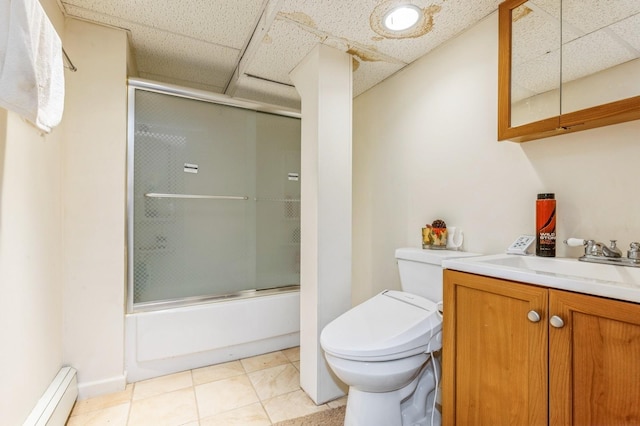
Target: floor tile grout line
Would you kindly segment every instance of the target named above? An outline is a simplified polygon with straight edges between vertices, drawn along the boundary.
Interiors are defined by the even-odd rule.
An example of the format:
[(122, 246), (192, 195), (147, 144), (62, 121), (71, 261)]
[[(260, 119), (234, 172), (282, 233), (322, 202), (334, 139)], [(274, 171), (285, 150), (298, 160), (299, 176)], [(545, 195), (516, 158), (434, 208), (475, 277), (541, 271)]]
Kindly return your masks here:
[[(267, 416), (269, 422), (272, 426), (273, 421), (269, 415), (264, 404), (262, 399), (259, 394), (252, 380), (250, 379), (249, 374), (275, 367), (267, 367), (249, 372), (246, 369), (240, 358), (240, 363), (243, 368), (244, 373), (232, 377), (245, 376), (251, 385), (257, 400), (262, 407), (264, 412)], [(235, 410), (246, 407), (256, 403), (254, 402), (240, 407), (236, 407), (230, 410), (224, 411), (227, 412)], [(224, 378), (212, 381), (212, 382), (229, 379), (229, 377)], [(199, 413), (199, 407), (198, 410), (198, 421), (202, 420)], [(287, 358), (288, 362), (289, 363), (281, 364), (279, 365), (283, 365), (292, 364)], [(191, 370), (192, 378), (193, 380), (193, 370)], [(265, 401), (269, 400), (274, 398), (267, 398)], [(193, 384), (194, 388), (195, 388), (195, 383)], [(220, 414), (225, 412), (221, 412)]]
[[(276, 395), (263, 399), (260, 395), (256, 386), (249, 376), (250, 374), (276, 367), (283, 366), (292, 368), (299, 374), (300, 370), (295, 364), (295, 362), (300, 363), (291, 359), (296, 357), (290, 352), (285, 354), (285, 349), (264, 354), (237, 360), (242, 368), (243, 373), (237, 374), (235, 377), (244, 375), (249, 382), (257, 400), (260, 404), (270, 424), (273, 425), (273, 420), (269, 414), (265, 403), (272, 400), (277, 397), (303, 390), (299, 384), (296, 389), (279, 395)], [(130, 390), (121, 403), (107, 406), (107, 407), (90, 410), (85, 413), (75, 415), (86, 414), (90, 412), (99, 411), (118, 405), (128, 403), (125, 425), (131, 426), (133, 407), (134, 402), (140, 401), (157, 396), (186, 389), (190, 387), (194, 399), (198, 424), (201, 423), (200, 409), (197, 397), (194, 369), (190, 369), (182, 372), (188, 372), (190, 381), (190, 386), (184, 386), (176, 389), (167, 390), (154, 395), (149, 395), (143, 398), (134, 399), (138, 385), (144, 381), (156, 379), (153, 378), (137, 382), (130, 383)], [(268, 362), (260, 367), (250, 372), (242, 361), (268, 354), (278, 354), (284, 358), (281, 363), (267, 366)], [(230, 377), (225, 377), (210, 381), (213, 382), (227, 379)], [(254, 369), (256, 365), (247, 364)], [(181, 372), (177, 372), (166, 375), (176, 374)], [(218, 365), (223, 363), (210, 365), (213, 366)], [(328, 407), (325, 403), (322, 406)], [(205, 368), (210, 366), (200, 367)]]
[(268, 421), (269, 421), (270, 425), (273, 425), (274, 424), (272, 419), (267, 410), (263, 400), (259, 398), (259, 401), (264, 412), (267, 417)]
[[(246, 372), (247, 378), (251, 384), (252, 387), (261, 405), (261, 406), (269, 421), (270, 425), (274, 424), (273, 420), (269, 414), (267, 410), (263, 400), (260, 396), (256, 388), (256, 387), (250, 377), (248, 372)], [(288, 359), (281, 350), (280, 352)], [(257, 370), (255, 371), (260, 371), (265, 369), (260, 369), (262, 370)], [(244, 369), (244, 365), (243, 363), (243, 367)], [(272, 367), (267, 367), (270, 368)]]
[[(132, 383), (131, 392), (129, 396), (129, 406), (127, 412), (127, 416), (125, 425), (129, 426), (131, 416), (131, 412), (133, 407), (133, 397), (135, 389), (136, 383), (134, 383), (136, 382)], [(126, 390), (126, 385), (125, 388)]]
[(191, 387), (196, 408), (196, 413), (198, 425), (200, 425), (200, 422), (201, 418), (199, 405), (197, 396), (196, 389), (195, 381), (193, 375), (193, 369), (190, 370), (191, 379), (191, 383), (192, 383)]

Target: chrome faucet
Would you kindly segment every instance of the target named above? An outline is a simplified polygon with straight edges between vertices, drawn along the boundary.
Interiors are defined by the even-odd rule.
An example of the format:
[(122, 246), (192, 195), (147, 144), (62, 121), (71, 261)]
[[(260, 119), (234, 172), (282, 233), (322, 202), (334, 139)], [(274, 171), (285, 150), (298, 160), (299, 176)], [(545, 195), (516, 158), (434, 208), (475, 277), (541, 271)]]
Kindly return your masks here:
[(634, 242), (630, 243), (630, 247), (627, 253), (627, 257), (622, 257), (622, 251), (616, 246), (617, 240), (610, 240), (609, 246), (603, 243), (597, 242), (594, 240), (588, 240), (573, 238), (569, 238), (563, 242), (572, 247), (585, 246), (585, 253), (577, 260), (588, 262), (611, 264), (626, 266), (640, 267), (640, 242)]

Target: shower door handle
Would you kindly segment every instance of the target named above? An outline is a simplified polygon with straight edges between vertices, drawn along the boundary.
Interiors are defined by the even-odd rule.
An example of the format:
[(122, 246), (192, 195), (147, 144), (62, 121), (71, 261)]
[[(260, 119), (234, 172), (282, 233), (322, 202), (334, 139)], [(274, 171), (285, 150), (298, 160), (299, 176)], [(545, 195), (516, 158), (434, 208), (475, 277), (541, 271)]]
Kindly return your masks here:
[(144, 197), (155, 198), (167, 198), (190, 199), (212, 199), (235, 200), (248, 200), (248, 196), (232, 196), (210, 195), (181, 194), (154, 193), (146, 193)]

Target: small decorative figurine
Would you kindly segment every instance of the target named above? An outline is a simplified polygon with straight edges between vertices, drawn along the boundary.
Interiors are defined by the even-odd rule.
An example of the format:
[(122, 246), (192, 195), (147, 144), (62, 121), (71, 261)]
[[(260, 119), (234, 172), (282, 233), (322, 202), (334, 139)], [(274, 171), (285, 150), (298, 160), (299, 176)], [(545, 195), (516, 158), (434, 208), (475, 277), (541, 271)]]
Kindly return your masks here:
[(433, 221), (431, 225), (427, 224), (422, 230), (422, 236), (423, 248), (438, 249), (446, 249), (447, 243), (447, 233), (446, 224), (442, 219), (438, 219)]

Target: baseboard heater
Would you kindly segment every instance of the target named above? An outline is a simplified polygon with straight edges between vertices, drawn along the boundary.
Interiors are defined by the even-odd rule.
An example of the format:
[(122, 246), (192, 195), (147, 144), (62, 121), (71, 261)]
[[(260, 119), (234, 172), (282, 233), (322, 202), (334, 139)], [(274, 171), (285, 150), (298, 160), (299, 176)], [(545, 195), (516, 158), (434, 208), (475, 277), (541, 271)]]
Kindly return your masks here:
[(75, 369), (71, 367), (63, 367), (57, 374), (22, 426), (64, 426), (67, 420), (78, 395), (77, 378)]

